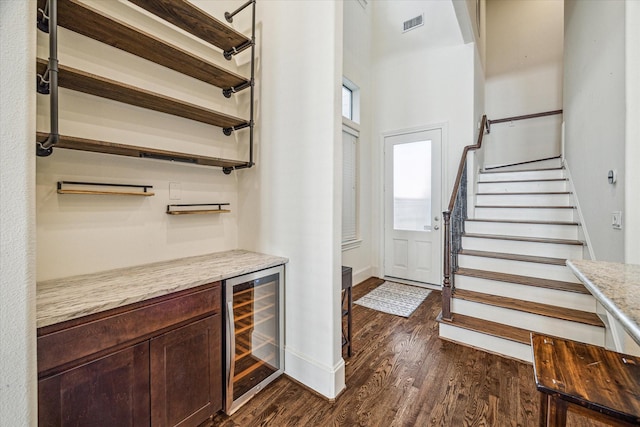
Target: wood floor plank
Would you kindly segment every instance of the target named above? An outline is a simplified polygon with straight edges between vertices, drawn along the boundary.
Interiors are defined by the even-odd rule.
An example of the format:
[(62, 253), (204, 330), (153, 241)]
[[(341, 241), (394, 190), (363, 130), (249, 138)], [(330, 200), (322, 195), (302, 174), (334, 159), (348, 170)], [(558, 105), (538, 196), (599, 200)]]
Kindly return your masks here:
[[(444, 426), (538, 426), (539, 399), (530, 365), (439, 339), (436, 318), (441, 309), (441, 293), (434, 290), (409, 319), (354, 305), (353, 314), (353, 357), (346, 359), (346, 389), (333, 403), (319, 396), (285, 376), (276, 380), (230, 417), (220, 414), (214, 418), (213, 425), (225, 427), (340, 426), (406, 426)], [(353, 287), (354, 300), (359, 298), (382, 282), (371, 281)], [(591, 427), (595, 426), (587, 421), (576, 425)]]
[(481, 257), (498, 259), (546, 264), (563, 266), (566, 265), (566, 259), (545, 257), (526, 255), (485, 251), (462, 249), (464, 250), (459, 251), (459, 255), (463, 255)]
[(466, 276), (517, 284), (536, 287), (566, 291), (584, 294), (591, 294), (582, 284), (546, 279), (489, 271), (465, 268), (460, 268), (454, 273), (457, 275)]
[(500, 296), (486, 294), (468, 290), (456, 289), (454, 292), (454, 298), (496, 306), (504, 308), (526, 312), (566, 320), (577, 322), (599, 327), (605, 327), (597, 314), (563, 307), (555, 306)]

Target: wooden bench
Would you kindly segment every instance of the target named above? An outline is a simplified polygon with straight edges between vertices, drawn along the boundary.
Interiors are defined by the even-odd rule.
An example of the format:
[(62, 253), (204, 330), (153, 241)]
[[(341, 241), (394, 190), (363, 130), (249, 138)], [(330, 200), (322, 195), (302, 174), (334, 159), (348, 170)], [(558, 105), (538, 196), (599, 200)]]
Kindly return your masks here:
[(640, 358), (610, 351), (597, 346), (532, 333), (531, 338), (534, 361), (534, 372), (537, 389), (541, 394), (540, 426), (566, 426), (567, 410), (570, 405), (583, 416), (607, 423), (623, 426), (640, 425)]

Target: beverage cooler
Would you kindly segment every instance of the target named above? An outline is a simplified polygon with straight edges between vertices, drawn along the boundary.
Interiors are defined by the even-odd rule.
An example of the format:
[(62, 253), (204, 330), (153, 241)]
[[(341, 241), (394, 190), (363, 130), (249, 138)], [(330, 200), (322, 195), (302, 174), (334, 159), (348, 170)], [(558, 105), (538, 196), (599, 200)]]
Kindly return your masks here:
[(225, 413), (231, 414), (268, 384), (282, 374), (284, 365), (283, 334), (283, 304), (284, 266), (279, 266), (226, 280), (224, 287), (225, 296), (226, 380)]

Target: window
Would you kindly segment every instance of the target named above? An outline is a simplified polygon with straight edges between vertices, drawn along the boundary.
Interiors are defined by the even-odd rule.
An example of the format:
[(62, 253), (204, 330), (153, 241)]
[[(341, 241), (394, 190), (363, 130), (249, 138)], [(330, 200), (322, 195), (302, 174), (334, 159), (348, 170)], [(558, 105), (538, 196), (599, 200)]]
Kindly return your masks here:
[(343, 84), (342, 89), (342, 115), (348, 119), (353, 121), (353, 91), (349, 88)]
[(359, 109), (359, 97), (360, 93), (358, 87), (348, 79), (344, 78), (342, 89), (342, 104), (343, 126), (342, 140), (343, 146), (343, 193), (342, 216), (342, 239), (343, 249), (356, 247), (360, 244), (359, 235), (359, 184), (358, 180), (359, 174)]
[(357, 179), (358, 175), (358, 132), (355, 130), (343, 125), (343, 193), (342, 216), (342, 244), (346, 243), (356, 241), (358, 237), (358, 183)]

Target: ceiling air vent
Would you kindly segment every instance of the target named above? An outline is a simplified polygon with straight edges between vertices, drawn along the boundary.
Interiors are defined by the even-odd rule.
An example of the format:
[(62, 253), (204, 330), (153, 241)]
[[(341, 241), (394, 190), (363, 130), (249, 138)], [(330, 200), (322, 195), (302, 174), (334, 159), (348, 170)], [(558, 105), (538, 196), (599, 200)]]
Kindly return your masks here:
[(423, 14), (420, 15), (415, 17), (404, 22), (403, 25), (403, 32), (406, 32), (413, 29), (424, 25)]

